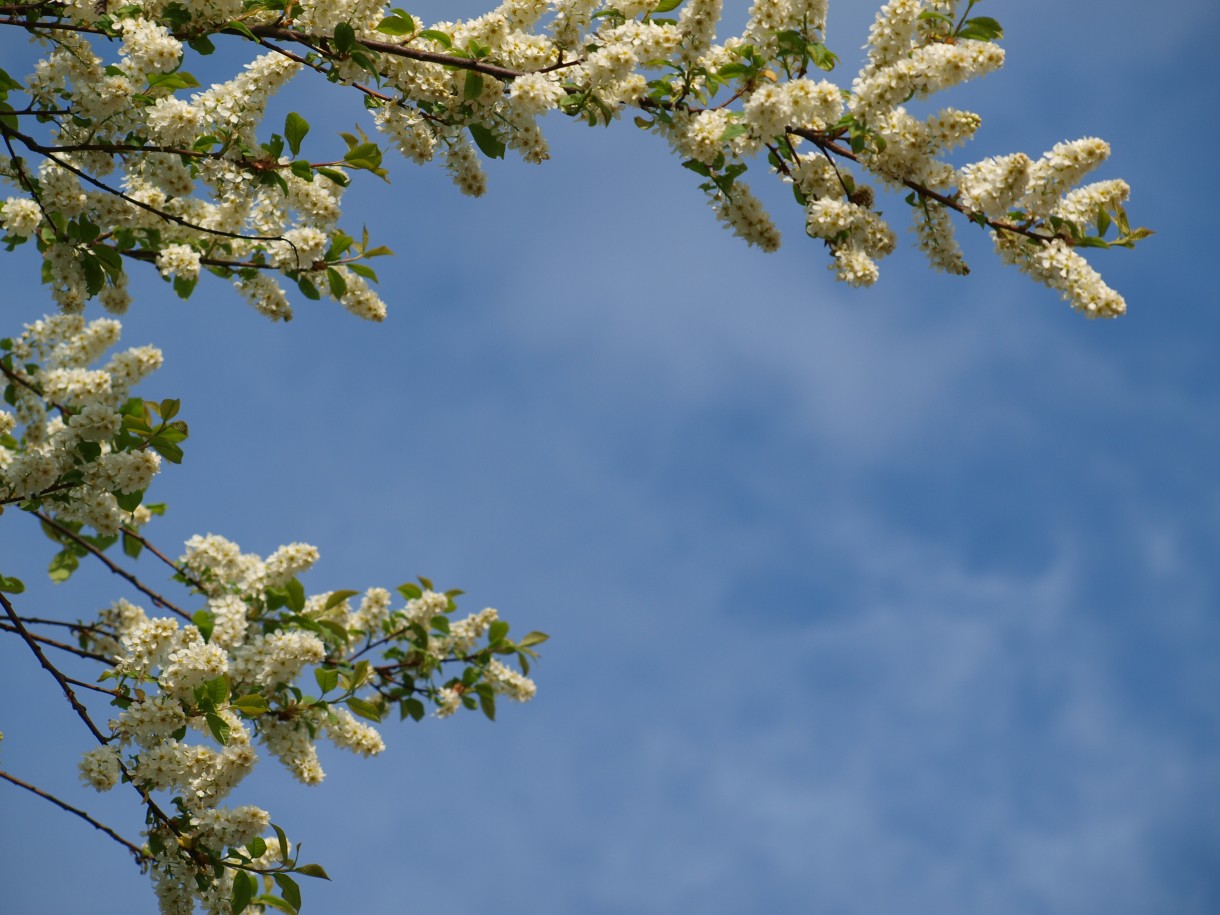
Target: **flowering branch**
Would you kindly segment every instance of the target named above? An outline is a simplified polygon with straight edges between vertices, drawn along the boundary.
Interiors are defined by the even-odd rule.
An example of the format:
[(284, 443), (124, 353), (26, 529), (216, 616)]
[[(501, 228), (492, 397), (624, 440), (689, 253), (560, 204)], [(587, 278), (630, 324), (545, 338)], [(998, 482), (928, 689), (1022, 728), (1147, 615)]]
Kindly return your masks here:
[(166, 598), (145, 585), (132, 573), (123, 568), (113, 561), (95, 546), (73, 531), (41, 511), (33, 510), (31, 514), (50, 527), (60, 536), (68, 539), (103, 563), (111, 572), (127, 580), (131, 585), (151, 599), (155, 605), (170, 611), (186, 621), (190, 621), (191, 616)]

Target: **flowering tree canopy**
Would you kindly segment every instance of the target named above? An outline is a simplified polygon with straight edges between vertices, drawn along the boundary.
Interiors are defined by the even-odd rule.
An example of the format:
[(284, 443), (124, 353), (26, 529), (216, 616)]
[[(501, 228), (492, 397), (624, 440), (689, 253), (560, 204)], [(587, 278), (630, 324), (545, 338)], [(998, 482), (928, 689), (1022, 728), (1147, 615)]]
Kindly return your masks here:
[[(427, 578), (397, 587), (307, 594), (299, 579), (318, 559), (315, 548), (295, 542), (261, 558), (216, 535), (193, 537), (176, 559), (152, 545), (144, 529), (165, 507), (144, 498), (163, 462), (178, 463), (189, 431), (176, 400), (144, 400), (132, 390), (161, 363), (152, 346), (106, 355), (120, 339), (117, 320), (82, 316), (92, 299), (113, 315), (128, 310), (127, 270), (144, 261), (188, 299), (206, 272), (229, 282), (261, 313), (277, 321), (293, 317), (287, 287), (310, 299), (331, 298), (360, 318), (385, 317), (371, 261), (389, 250), (340, 225), (342, 192), (360, 171), (385, 178), (390, 148), (418, 165), (439, 159), (461, 193), (479, 197), (485, 190), (484, 162), (512, 153), (537, 164), (549, 157), (539, 117), (554, 110), (597, 126), (624, 120), (665, 139), (728, 230), (768, 252), (779, 248), (780, 232), (744, 178), (752, 167), (788, 184), (810, 237), (823, 243), (839, 281), (870, 286), (897, 238), (878, 206), (878, 187), (905, 200), (919, 245), (933, 267), (956, 275), (969, 272), (953, 233), (959, 220), (989, 231), (997, 254), (1092, 318), (1121, 316), (1126, 305), (1079, 252), (1086, 248), (1131, 247), (1149, 231), (1129, 225), (1123, 180), (1079, 184), (1110, 152), (1101, 138), (1062, 142), (1035, 158), (1020, 152), (960, 165), (948, 160), (981, 126), (978, 114), (949, 107), (919, 116), (907, 106), (1002, 66), (1002, 26), (974, 12), (979, 0), (888, 0), (869, 31), (865, 66), (847, 83), (832, 80), (838, 60), (826, 35), (827, 0), (755, 0), (742, 33), (720, 39), (721, 0), (509, 0), (477, 19), (433, 23), (368, 0), (209, 0), (201, 3), (71, 0), (0, 5), (0, 25), (26, 32), (39, 48), (31, 75), (0, 71), (1, 227), (7, 248), (34, 244), (59, 312), (0, 342), (5, 405), (0, 411), (0, 502), (34, 518), (55, 545), (51, 578), (65, 581), (84, 559), (95, 559), (126, 579), (153, 613), (122, 598), (88, 623), (40, 620), (18, 611), (23, 582), (0, 568), (0, 628), (23, 640), (63, 691), (97, 743), (81, 759), (81, 777), (99, 791), (129, 784), (148, 812), (141, 845), (56, 800), (124, 845), (150, 874), (163, 912), (297, 910), (302, 902), (294, 875), (326, 876), (320, 865), (302, 863), (266, 810), (222, 804), (265, 749), (303, 783), (321, 781), (317, 739), (368, 756), (384, 748), (374, 724), (393, 711), (416, 720), (475, 708), (494, 718), (498, 698), (531, 699), (530, 664), (545, 634), (513, 637), (494, 609), (456, 617), (457, 590), (438, 591)], [(367, 129), (341, 135), (346, 151), (338, 160), (311, 159), (307, 111), (264, 124), (269, 98), (293, 77), (323, 79), (347, 88), (368, 113)], [(187, 596), (176, 600), (134, 575), (127, 562), (151, 553)], [(221, 48), (250, 58), (236, 77), (204, 87), (191, 68), (212, 67)], [(92, 683), (64, 673), (48, 652), (104, 667)], [(84, 693), (116, 709), (105, 724), (83, 699)], [(75, 643), (50, 637), (55, 625), (69, 625)]]

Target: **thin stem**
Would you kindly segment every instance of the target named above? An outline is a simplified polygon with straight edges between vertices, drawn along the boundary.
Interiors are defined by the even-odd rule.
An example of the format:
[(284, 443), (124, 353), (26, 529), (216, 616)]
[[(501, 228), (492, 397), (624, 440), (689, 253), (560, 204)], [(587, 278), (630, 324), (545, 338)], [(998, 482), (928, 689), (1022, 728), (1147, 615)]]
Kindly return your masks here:
[(70, 629), (77, 632), (82, 631), (105, 635), (110, 635), (109, 632), (100, 627), (81, 623), (26, 616), (21, 616), (22, 621), (27, 624), (54, 626)]
[(18, 634), (22, 637), (41, 665), (57, 682), (71, 706), (100, 744), (105, 745), (108, 741), (93, 722), (87, 711), (77, 698), (67, 678), (51, 663), (42, 650), (38, 640), (31, 636), (6, 596), (0, 591), (0, 602)]
[(58, 533), (68, 538), (97, 558), (113, 573), (122, 577), (152, 600), (157, 605), (176, 614), (190, 623), (191, 616), (168, 600), (142, 583), (136, 576), (116, 564), (100, 550), (71, 530), (40, 511), (29, 512), (51, 527)]
[[(28, 637), (40, 643), (84, 658), (101, 662), (109, 665), (113, 664), (114, 659), (92, 652), (46, 637), (27, 632)], [(0, 622), (0, 631), (19, 632), (16, 628), (9, 624)]]
[(248, 241), (283, 241), (283, 236), (248, 235), (202, 226), (153, 206), (126, 194), (120, 190), (105, 183), (57, 156), (58, 148), (43, 145), (31, 137), (6, 126), (0, 121), (0, 130), (5, 136), (6, 140), (10, 137), (17, 139), (31, 151), (43, 156), (89, 184), (133, 206), (146, 211), (161, 219), (189, 229), (211, 235)]
[(118, 697), (122, 695), (118, 690), (104, 688), (90, 683), (72, 678), (65, 675), (65, 679), (71, 684), (77, 686), (114, 697)]
[(205, 591), (203, 583), (193, 576), (185, 566), (180, 565), (169, 558), (151, 543), (149, 539), (137, 532), (125, 529), (126, 535), (134, 539), (161, 561), (184, 579), (189, 584), (201, 591)]
[[(789, 128), (788, 133), (810, 140), (826, 154), (830, 153), (860, 164), (860, 157), (822, 134), (806, 128)], [(962, 214), (977, 222), (978, 214), (969, 210), (952, 197), (940, 193), (910, 179), (902, 179), (902, 184), (922, 197), (934, 200), (944, 206)], [(994, 230), (1018, 234), (1044, 244), (1051, 242), (1059, 236), (1050, 236), (1004, 221), (985, 218), (981, 222)]]
[(39, 499), (45, 496), (58, 492), (72, 489), (77, 487), (79, 483), (59, 483), (51, 486), (34, 494), (25, 496), (12, 496), (0, 500), (0, 506), (23, 502), (29, 499)]
[(135, 857), (136, 863), (143, 866), (146, 860), (146, 855), (143, 850), (121, 836), (112, 829), (94, 818), (86, 812), (69, 804), (54, 796), (0, 769), (0, 777), (15, 785), (24, 789), (72, 814), (76, 815), (123, 846)]

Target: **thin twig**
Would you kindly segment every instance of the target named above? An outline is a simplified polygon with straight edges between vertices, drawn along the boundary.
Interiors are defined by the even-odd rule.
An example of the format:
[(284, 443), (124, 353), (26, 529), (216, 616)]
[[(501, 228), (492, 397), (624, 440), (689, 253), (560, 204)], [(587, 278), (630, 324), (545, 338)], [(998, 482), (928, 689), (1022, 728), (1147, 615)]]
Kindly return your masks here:
[(146, 860), (146, 855), (143, 850), (121, 836), (109, 827), (94, 818), (84, 811), (75, 807), (44, 791), (0, 769), (0, 777), (50, 802), (64, 810), (76, 815), (107, 835), (129, 850), (135, 858), (137, 863), (143, 866)]
[(157, 605), (176, 614), (190, 623), (191, 616), (168, 600), (142, 583), (136, 576), (116, 564), (100, 550), (73, 531), (38, 510), (31, 513), (58, 532), (86, 550), (102, 562), (113, 573), (122, 577), (147, 596)]
[(39, 640), (34, 638), (25, 628), (12, 605), (4, 594), (0, 591), (0, 602), (18, 634), (22, 637), (43, 668), (49, 672), (60, 686), (71, 706), (100, 744), (105, 745), (108, 741), (91, 719), (87, 711), (78, 699), (67, 679), (48, 659), (39, 644)]
[[(825, 153), (831, 153), (857, 163), (861, 161), (858, 155), (816, 131), (805, 128), (789, 128), (788, 133), (810, 140)], [(977, 221), (978, 214), (969, 210), (952, 197), (940, 193), (910, 179), (902, 179), (902, 184), (922, 197), (934, 200), (944, 206)], [(981, 221), (994, 230), (1018, 234), (1044, 244), (1052, 241), (1058, 236), (1048, 236), (1005, 221), (985, 218)]]
[(201, 591), (205, 591), (204, 585), (198, 579), (193, 576), (185, 566), (181, 566), (170, 559), (158, 549), (144, 536), (140, 533), (125, 529), (125, 534), (134, 539), (155, 556), (184, 579), (189, 584)]
[(110, 634), (98, 627), (78, 622), (74, 623), (61, 620), (56, 620), (34, 617), (23, 616), (21, 621), (27, 624), (57, 626), (71, 629), (75, 631), (86, 631), (107, 635)]
[[(27, 633), (29, 638), (51, 647), (88, 659), (98, 661), (110, 665), (114, 664), (114, 659), (49, 638), (31, 633)], [(16, 628), (9, 624), (0, 621), (0, 631), (19, 632)]]
[(64, 675), (66, 679), (70, 684), (114, 697), (119, 697), (123, 695), (117, 690), (105, 688)]

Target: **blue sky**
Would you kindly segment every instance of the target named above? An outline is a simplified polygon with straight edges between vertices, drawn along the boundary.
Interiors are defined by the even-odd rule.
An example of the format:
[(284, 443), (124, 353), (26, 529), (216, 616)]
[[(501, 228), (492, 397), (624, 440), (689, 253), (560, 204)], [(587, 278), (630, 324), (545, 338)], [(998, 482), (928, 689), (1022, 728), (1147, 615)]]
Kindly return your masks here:
[[(182, 304), (155, 277), (142, 277), (124, 340), (159, 344), (168, 361), (144, 395), (181, 396), (192, 431), (185, 464), (163, 472), (156, 495), (172, 505), (155, 538), (172, 549), (192, 533), (217, 531), (260, 553), (299, 539), (322, 550), (307, 590), (394, 585), (420, 574), (468, 592), (464, 607), (496, 606), (518, 631), (549, 631), (533, 704), (504, 708), (497, 723), (466, 719), (383, 728), (390, 751), (373, 761), (325, 753), (326, 784), (306, 790), (269, 764), (237, 799), (261, 803), (336, 879), (307, 886), (306, 911), (570, 913), (1199, 913), (1220, 911), (1220, 605), (1218, 601), (1220, 340), (1208, 206), (1220, 190), (1205, 157), (1215, 143), (1215, 76), (1187, 76), (1185, 62), (1209, 59), (1220, 15), (1211, 4), (1084, 3), (991, 1), (979, 10), (1006, 25), (1007, 68), (943, 101), (984, 115), (970, 159), (1097, 134), (1115, 147), (1101, 175), (1130, 181), (1132, 218), (1159, 233), (1134, 252), (1103, 252), (1093, 260), (1130, 305), (1122, 320), (1087, 323), (1050, 292), (997, 265), (982, 234), (959, 229), (974, 273), (964, 280), (931, 273), (896, 215), (903, 243), (871, 291), (838, 286), (786, 194), (759, 170), (753, 186), (774, 203), (786, 246), (775, 256), (749, 249), (718, 227), (690, 176), (657, 140), (625, 123), (595, 131), (550, 118), (553, 160), (541, 167), (493, 162), (486, 199), (460, 198), (440, 170), (391, 161), (392, 186), (367, 183), (350, 191), (346, 224), (368, 227), (398, 253), (378, 265), (391, 316), (382, 327), (359, 323), (332, 304), (300, 302), (291, 325), (269, 325), (217, 282)], [(0, 877), (13, 912), (155, 912), (151, 891), (118, 848), (40, 801), (0, 789)], [(140, 821), (121, 793), (98, 798), (77, 784), (74, 760), (90, 741), (21, 646), (0, 641), (7, 704), (0, 766), (90, 808), (132, 836)], [(74, 619), (129, 593), (99, 571), (32, 589), (22, 609)], [(10, 512), (0, 533), (4, 571), (34, 582), (51, 553), (34, 526)], [(6, 334), (51, 308), (31, 259), (10, 254)], [(874, 4), (831, 2), (830, 43), (852, 72)], [(315, 135), (352, 127), (358, 109), (303, 85), (283, 105), (314, 112)]]

